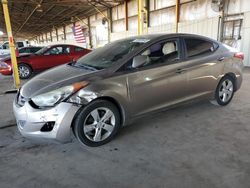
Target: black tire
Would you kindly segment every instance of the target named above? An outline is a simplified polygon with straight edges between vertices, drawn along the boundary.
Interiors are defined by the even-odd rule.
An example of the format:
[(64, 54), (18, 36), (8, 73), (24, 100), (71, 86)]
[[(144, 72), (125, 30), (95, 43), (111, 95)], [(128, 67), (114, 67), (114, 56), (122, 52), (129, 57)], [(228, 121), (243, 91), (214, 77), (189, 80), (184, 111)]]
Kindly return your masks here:
[[(82, 108), (78, 114), (72, 126), (74, 135), (78, 140), (81, 143), (91, 147), (95, 147), (103, 145), (107, 143), (113, 139), (113, 138), (117, 133), (121, 126), (120, 119), (120, 115), (119, 111), (116, 106), (112, 103), (108, 101), (104, 100), (97, 100), (92, 102), (88, 105)], [(87, 133), (85, 133), (85, 131), (84, 127), (89, 126), (89, 125), (84, 124), (88, 121), (92, 121), (96, 122), (92, 116), (91, 113), (97, 110), (98, 116), (100, 119), (100, 121), (96, 121), (100, 122), (102, 118), (101, 117), (104, 117), (104, 113), (103, 116), (102, 116), (102, 109), (106, 109), (110, 110), (113, 114), (112, 115), (112, 120), (116, 122), (112, 125), (113, 130), (109, 132), (110, 131), (107, 131), (103, 128), (95, 128)], [(104, 132), (103, 137), (109, 134), (105, 139), (99, 141), (95, 141), (90, 138), (91, 136), (95, 137), (99, 129), (101, 136)], [(92, 122), (89, 124), (93, 128), (94, 123)], [(111, 125), (111, 119), (109, 119), (110, 123)], [(95, 125), (96, 127), (99, 125)]]
[[(234, 78), (233, 78), (230, 76), (227, 75), (223, 77), (219, 83), (216, 89), (215, 96), (216, 101), (220, 106), (224, 106), (228, 105), (231, 101), (234, 95), (235, 87), (235, 82)], [(228, 92), (232, 93), (230, 94), (231, 95), (227, 94), (225, 94), (229, 97), (225, 100), (223, 100), (224, 97), (219, 94), (223, 92), (223, 84), (227, 84), (228, 83), (229, 85), (230, 81), (232, 85), (232, 89), (230, 86), (230, 91), (228, 88)]]
[(30, 78), (30, 77), (32, 74), (32, 69), (29, 65), (22, 63), (20, 64), (18, 64), (18, 68), (19, 74), (20, 79), (26, 79)]

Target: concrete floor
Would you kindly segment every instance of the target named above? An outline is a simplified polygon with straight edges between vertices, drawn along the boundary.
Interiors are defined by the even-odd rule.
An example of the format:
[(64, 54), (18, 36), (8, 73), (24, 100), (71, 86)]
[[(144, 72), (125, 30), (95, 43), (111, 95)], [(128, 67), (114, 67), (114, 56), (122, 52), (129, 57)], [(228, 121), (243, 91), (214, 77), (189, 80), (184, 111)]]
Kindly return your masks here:
[(81, 147), (76, 140), (67, 144), (61, 144), (35, 143), (29, 140), (22, 138), (15, 127), (0, 129), (0, 187), (6, 188), (49, 187), (58, 188), (71, 187), (104, 187), (145, 188), (149, 187), (184, 188), (250, 188), (250, 182), (250, 86), (250, 70), (244, 73), (244, 83), (241, 89), (235, 96), (231, 104), (226, 107), (219, 107), (206, 102), (187, 105), (141, 119), (130, 126), (123, 128), (117, 137), (111, 142), (104, 146), (96, 148)]

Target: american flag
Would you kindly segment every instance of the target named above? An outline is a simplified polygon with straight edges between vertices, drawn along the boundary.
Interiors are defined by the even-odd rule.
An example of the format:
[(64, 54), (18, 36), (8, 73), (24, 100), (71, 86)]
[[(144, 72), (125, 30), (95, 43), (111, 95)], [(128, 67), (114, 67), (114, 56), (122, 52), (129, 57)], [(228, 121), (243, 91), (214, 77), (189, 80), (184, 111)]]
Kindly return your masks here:
[(82, 28), (79, 24), (76, 25), (72, 27), (72, 28), (75, 40), (77, 43), (86, 43), (86, 39), (83, 33)]

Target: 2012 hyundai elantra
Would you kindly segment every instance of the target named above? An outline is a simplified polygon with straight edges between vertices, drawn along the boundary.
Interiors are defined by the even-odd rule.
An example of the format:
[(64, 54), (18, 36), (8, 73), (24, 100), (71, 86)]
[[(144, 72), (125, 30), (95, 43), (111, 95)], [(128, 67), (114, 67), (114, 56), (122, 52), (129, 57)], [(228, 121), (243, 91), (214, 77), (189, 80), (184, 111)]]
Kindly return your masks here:
[(89, 146), (99, 146), (108, 142), (113, 138), (121, 127), (128, 124), (136, 117), (180, 103), (199, 98), (209, 100), (214, 99), (220, 105), (225, 106), (232, 100), (234, 93), (241, 87), (244, 55), (225, 45), (214, 40), (201, 36), (185, 34), (162, 34), (158, 35), (151, 35), (139, 36), (116, 41), (94, 51), (74, 62), (51, 69), (35, 77), (26, 83), (20, 90), (13, 104), (14, 112), (19, 130), (23, 136), (31, 138), (53, 139), (64, 143), (70, 140), (72, 131), (80, 142)]

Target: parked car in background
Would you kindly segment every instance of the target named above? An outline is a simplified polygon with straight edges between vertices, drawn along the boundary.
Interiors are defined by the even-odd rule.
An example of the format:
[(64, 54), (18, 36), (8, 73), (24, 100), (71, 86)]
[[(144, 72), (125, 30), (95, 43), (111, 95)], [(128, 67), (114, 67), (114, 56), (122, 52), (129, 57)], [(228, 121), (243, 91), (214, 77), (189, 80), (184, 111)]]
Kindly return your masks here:
[[(31, 53), (35, 53), (44, 47), (28, 46), (30, 47), (23, 47), (19, 49), (18, 50), (19, 54), (18, 53), (18, 57), (19, 55), (20, 54), (26, 53), (30, 54)], [(0, 55), (0, 61), (6, 58), (10, 58), (10, 54), (6, 54), (4, 55)]]
[(128, 124), (137, 117), (181, 103), (196, 99), (202, 99), (215, 100), (219, 105), (224, 106), (230, 103), (235, 93), (241, 86), (244, 55), (236, 50), (214, 40), (202, 36), (183, 34), (159, 34), (133, 37), (117, 41), (95, 50), (74, 63), (66, 64), (38, 75), (24, 85), (19, 91), (13, 104), (14, 112), (19, 130), (25, 137), (41, 139), (53, 139), (64, 142), (69, 141), (72, 130), (79, 142), (91, 146), (99, 146), (108, 142), (113, 138), (121, 127)]
[[(5, 42), (1, 45), (0, 46), (0, 56), (2, 55), (6, 55), (10, 54), (9, 43), (10, 42)], [(29, 42), (30, 41), (19, 41), (15, 43), (16, 47), (16, 48), (20, 49), (18, 48), (27, 47), (30, 45)]]
[[(53, 45), (45, 47), (38, 51), (34, 54), (20, 54), (17, 58), (19, 74), (21, 79), (25, 79), (29, 78), (32, 74), (34, 72), (38, 72), (43, 71), (50, 68), (67, 63), (71, 61), (74, 61), (85, 55), (91, 51), (91, 50), (80, 47), (79, 46), (69, 45), (61, 44), (63, 45)], [(0, 65), (0, 73), (4, 75), (11, 75), (12, 73), (11, 59), (10, 58), (5, 58), (1, 60)]]

